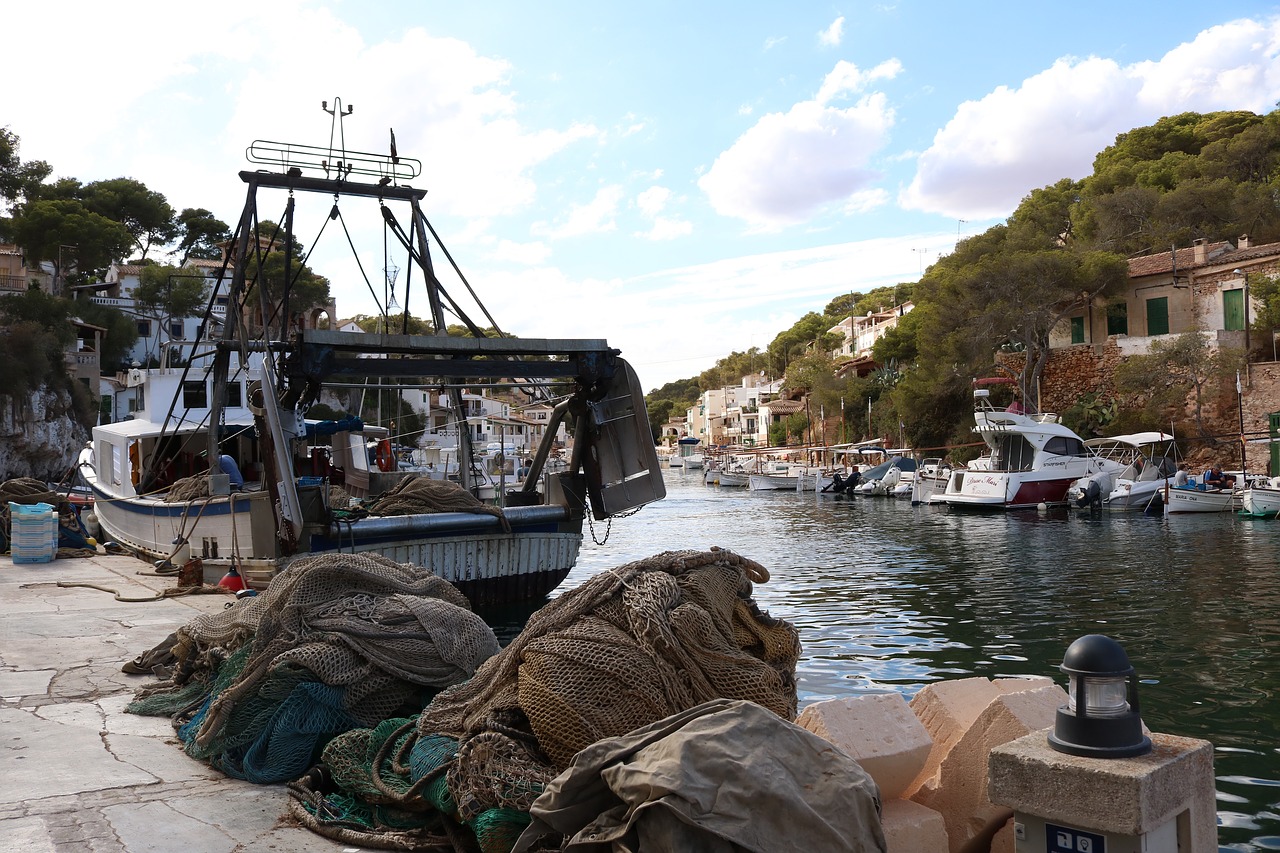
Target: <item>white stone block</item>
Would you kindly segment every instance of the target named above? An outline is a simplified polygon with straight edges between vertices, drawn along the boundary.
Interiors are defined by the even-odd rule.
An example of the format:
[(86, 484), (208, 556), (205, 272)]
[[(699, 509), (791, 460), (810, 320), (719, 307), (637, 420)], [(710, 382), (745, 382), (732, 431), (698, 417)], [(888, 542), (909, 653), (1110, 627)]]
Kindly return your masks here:
[(992, 804), (987, 795), (987, 777), (989, 756), (992, 748), (1052, 725), (1058, 707), (1067, 702), (1066, 691), (1056, 685), (1048, 684), (1039, 688), (1001, 695), (992, 700), (954, 744), (941, 763), (936, 779), (936, 787), (927, 786), (911, 798), (942, 813), (952, 853), (956, 853), (977, 835), (995, 831), (994, 822), (1003, 824), (1009, 816), (1009, 809)]
[(1045, 677), (988, 679), (984, 677), (948, 680), (926, 685), (911, 699), (910, 706), (933, 740), (933, 746), (924, 766), (907, 788), (904, 797), (918, 801), (918, 794), (923, 788), (936, 786), (936, 774), (942, 762), (961, 736), (997, 696), (1037, 689), (1053, 683)]
[(797, 724), (825, 739), (857, 761), (878, 784), (883, 802), (899, 798), (919, 773), (930, 753), (932, 742), (927, 732), (900, 693), (862, 695), (819, 702), (805, 708), (798, 717)]

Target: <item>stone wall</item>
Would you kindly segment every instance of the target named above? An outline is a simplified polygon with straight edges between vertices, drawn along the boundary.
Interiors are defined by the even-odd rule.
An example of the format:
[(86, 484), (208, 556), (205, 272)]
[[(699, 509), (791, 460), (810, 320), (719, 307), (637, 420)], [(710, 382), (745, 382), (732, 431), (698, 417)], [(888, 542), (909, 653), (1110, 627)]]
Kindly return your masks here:
[[(1072, 407), (1086, 394), (1101, 392), (1105, 397), (1114, 395), (1113, 373), (1124, 357), (1114, 337), (1103, 344), (1087, 344), (1055, 349), (1051, 353), (1041, 379), (1041, 410), (1061, 413)], [(1234, 382), (1229, 381), (1205, 390), (1203, 414), (1207, 431), (1220, 439), (1217, 447), (1195, 441), (1186, 453), (1194, 468), (1216, 462), (1229, 469), (1239, 468), (1240, 453), (1238, 441), (1241, 419), (1241, 402), (1235, 393)], [(1263, 438), (1269, 431), (1269, 413), (1280, 411), (1280, 362), (1251, 363), (1243, 400), (1244, 432), (1248, 438)], [(1271, 450), (1265, 443), (1246, 444), (1247, 471), (1267, 474)], [(1001, 362), (1016, 374), (1021, 368), (1021, 356), (1005, 356)], [(1194, 418), (1194, 404), (1188, 400), (1186, 420)], [(1195, 439), (1199, 437), (1179, 435), (1180, 439)]]
[(89, 439), (89, 432), (75, 420), (70, 395), (66, 392), (51, 392), (42, 389), (26, 398), (18, 399), (0, 395), (0, 482), (20, 477), (30, 477), (51, 482), (60, 482), (71, 469), (80, 451)]

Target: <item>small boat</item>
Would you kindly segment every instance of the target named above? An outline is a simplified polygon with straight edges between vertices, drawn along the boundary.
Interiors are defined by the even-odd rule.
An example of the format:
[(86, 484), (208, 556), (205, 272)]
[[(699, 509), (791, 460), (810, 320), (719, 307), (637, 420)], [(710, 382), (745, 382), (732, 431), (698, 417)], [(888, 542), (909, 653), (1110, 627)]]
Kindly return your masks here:
[(1068, 491), (1072, 484), (1083, 477), (1109, 471), (1119, 472), (1125, 466), (1095, 454), (1075, 432), (1058, 422), (1058, 416), (1051, 413), (1029, 414), (1019, 409), (999, 410), (991, 405), (989, 388), (981, 387), (974, 390), (975, 410), (975, 431), (988, 447), (988, 453), (970, 463), (966, 469), (953, 471), (941, 499), (947, 506), (977, 509), (1011, 509), (1066, 505)]
[[(222, 339), (201, 342), (202, 358), (191, 357), (183, 367), (136, 373), (145, 404), (131, 420), (96, 427), (80, 459), (79, 473), (92, 492), (103, 536), (150, 561), (177, 561), (189, 553), (217, 566), (236, 567), (251, 585), (262, 586), (295, 556), (329, 552), (372, 552), (428, 568), (460, 589), (476, 606), (539, 599), (560, 584), (576, 562), (587, 513), (601, 521), (665, 496), (640, 382), (631, 367), (603, 340), (489, 337), (436, 278), (426, 235), (437, 236), (419, 206), (426, 192), (403, 183), (419, 175), (422, 164), (407, 157), (257, 141), (248, 148), (251, 161), (273, 167), (239, 173), (248, 188), (245, 206), (223, 266), (230, 279), (210, 296), (209, 317), (216, 305), (227, 305)], [(294, 194), (316, 194), (338, 218), (342, 203), (378, 200), (385, 241), (377, 249), (396, 244), (425, 299), (436, 335), (365, 334), (282, 325), (274, 332), (261, 318), (272, 316), (265, 294), (256, 315), (244, 296), (261, 276), (264, 252), (248, 248), (255, 239), (259, 191), (287, 192), (289, 207), (280, 244), (291, 248)], [(521, 485), (495, 495), (500, 507), (482, 503), (480, 493), (494, 482), (473, 442), (462, 389), (485, 385), (524, 388), (531, 397), (551, 399), (544, 386), (553, 380), (574, 390), (554, 407)], [(321, 400), (360, 399), (351, 392), (397, 386), (445, 389), (444, 417), (457, 440), (452, 472), (444, 465), (444, 480), (405, 469), (388, 430), (352, 415), (337, 421), (308, 419), (308, 410)], [(559, 426), (572, 423), (573, 451), (564, 470), (548, 474)], [(284, 278), (289, 281), (291, 257), (287, 247)], [(391, 205), (408, 213), (403, 227)], [(445, 304), (461, 324), (451, 328)], [(398, 507), (379, 510), (389, 497)], [(408, 275), (401, 304), (408, 305)], [(443, 331), (465, 327), (469, 335)]]
[(1164, 488), (1171, 484), (1177, 472), (1178, 463), (1174, 436), (1157, 430), (1088, 440), (1084, 443), (1093, 452), (1124, 467), (1119, 470), (1110, 468), (1075, 481), (1068, 493), (1069, 501), (1081, 507), (1096, 505), (1112, 509), (1141, 511), (1162, 506)]
[(871, 468), (861, 472), (860, 483), (852, 489), (855, 494), (866, 496), (890, 496), (906, 482), (905, 496), (910, 494), (910, 482), (917, 468), (915, 459), (907, 456), (891, 455), (887, 460)]
[(1241, 514), (1261, 518), (1274, 518), (1280, 515), (1280, 477), (1273, 477), (1267, 480), (1252, 483), (1243, 488)]
[(1243, 488), (1224, 489), (1207, 486), (1193, 478), (1184, 486), (1175, 486), (1165, 489), (1163, 493), (1166, 514), (1232, 512), (1240, 511), (1243, 506)]
[(927, 457), (920, 461), (911, 484), (910, 500), (912, 505), (917, 505), (938, 502), (944, 492), (952, 470), (951, 466), (938, 457)]

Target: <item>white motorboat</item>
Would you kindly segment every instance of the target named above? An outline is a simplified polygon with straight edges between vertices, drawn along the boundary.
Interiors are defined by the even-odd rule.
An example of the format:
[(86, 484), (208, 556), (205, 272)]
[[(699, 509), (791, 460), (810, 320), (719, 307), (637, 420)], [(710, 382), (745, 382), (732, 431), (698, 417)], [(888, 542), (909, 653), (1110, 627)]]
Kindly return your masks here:
[[(97, 427), (81, 457), (80, 474), (92, 491), (102, 536), (139, 555), (157, 562), (192, 555), (241, 569), (247, 579), (261, 585), (295, 555), (334, 552), (373, 552), (427, 567), (462, 590), (474, 604), (497, 604), (540, 598), (561, 583), (576, 561), (586, 512), (602, 520), (665, 496), (638, 377), (604, 340), (489, 338), (453, 299), (448, 300), (470, 336), (369, 334), (292, 328), (287, 340), (249, 339), (251, 313), (237, 314), (251, 283), (260, 280), (264, 252), (249, 251), (261, 190), (317, 194), (334, 207), (351, 199), (379, 199), (388, 244), (397, 241), (426, 285), (434, 328), (447, 329), (442, 289), (424, 247), (430, 229), (419, 205), (426, 192), (403, 184), (421, 171), (416, 159), (256, 141), (248, 150), (253, 161), (277, 168), (239, 173), (249, 190), (226, 264), (231, 272), (229, 292), (214, 293), (229, 306), (224, 335), (210, 350), (211, 364), (193, 357), (186, 367), (137, 374), (145, 403), (132, 420)], [(331, 484), (360, 502), (394, 489), (429, 485), (430, 478), (401, 470), (387, 431), (364, 424), (358, 416), (322, 423), (305, 418), (326, 386), (385, 388), (384, 381), (446, 387), (450, 396), (449, 416), (463, 412), (462, 387), (514, 380), (535, 391), (545, 379), (568, 380), (576, 391), (555, 407), (522, 486), (503, 495), (502, 509), (477, 501), (483, 473), (466, 424), (457, 420), (457, 490), (471, 493), (469, 508), (454, 500), (424, 509), (399, 508), (396, 515), (374, 515), (331, 504)], [(561, 422), (573, 420), (574, 454), (567, 469), (543, 478)], [(408, 232), (399, 224), (390, 205), (407, 205)], [(252, 354), (242, 373), (235, 353)], [(350, 167), (330, 178), (333, 161)], [(422, 499), (432, 496), (434, 487), (414, 490)], [(287, 229), (280, 245), (295, 245)]]
[(1101, 457), (1089, 449), (1078, 435), (1059, 422), (1055, 413), (1027, 414), (1019, 410), (998, 410), (991, 405), (988, 388), (978, 388), (974, 390), (975, 408), (975, 431), (987, 445), (990, 453), (972, 462), (966, 469), (953, 471), (941, 499), (948, 506), (979, 509), (1013, 509), (1067, 504), (1067, 490), (1080, 478), (1107, 471), (1120, 471), (1124, 467), (1120, 463)]
[(1123, 510), (1143, 510), (1162, 507), (1164, 489), (1171, 484), (1177, 472), (1175, 437), (1157, 430), (1088, 440), (1084, 443), (1093, 452), (1124, 467), (1119, 470), (1107, 469), (1075, 481), (1068, 493), (1069, 500), (1081, 507), (1094, 505)]
[(941, 498), (951, 474), (952, 468), (940, 458), (934, 457), (928, 457), (921, 461), (912, 480), (910, 498), (912, 505), (942, 502), (934, 498)]

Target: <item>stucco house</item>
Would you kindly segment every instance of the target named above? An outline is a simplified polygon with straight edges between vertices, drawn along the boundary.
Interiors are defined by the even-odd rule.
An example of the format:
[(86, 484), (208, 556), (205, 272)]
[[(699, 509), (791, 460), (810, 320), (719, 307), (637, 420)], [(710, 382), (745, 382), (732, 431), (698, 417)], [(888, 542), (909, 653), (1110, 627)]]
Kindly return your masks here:
[(1280, 243), (1251, 246), (1248, 236), (1241, 236), (1234, 246), (1228, 241), (1197, 240), (1190, 247), (1129, 259), (1129, 283), (1123, 293), (1106, 300), (1100, 299), (1058, 325), (1050, 336), (1051, 349), (1083, 344), (1104, 344), (1111, 338), (1124, 355), (1146, 353), (1154, 339), (1199, 330), (1215, 345), (1245, 346), (1246, 327), (1256, 314), (1257, 306), (1251, 296), (1246, 304), (1246, 276), (1258, 274), (1275, 277), (1280, 271)]

